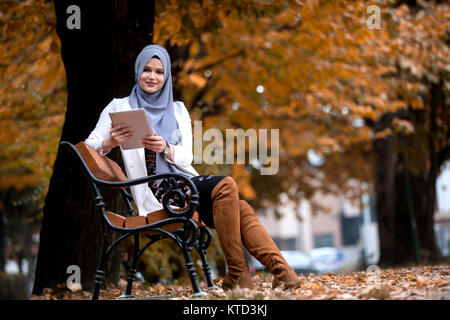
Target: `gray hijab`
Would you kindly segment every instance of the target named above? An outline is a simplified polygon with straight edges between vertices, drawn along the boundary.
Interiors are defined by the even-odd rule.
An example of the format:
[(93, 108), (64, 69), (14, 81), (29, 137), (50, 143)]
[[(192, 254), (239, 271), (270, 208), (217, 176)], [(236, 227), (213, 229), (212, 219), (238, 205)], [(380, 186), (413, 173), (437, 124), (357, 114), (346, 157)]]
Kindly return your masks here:
[[(129, 97), (129, 103), (132, 109), (143, 108), (146, 112), (152, 127), (158, 135), (163, 137), (165, 140), (174, 145), (182, 142), (182, 136), (180, 133), (178, 123), (175, 117), (175, 112), (173, 103), (173, 99), (170, 56), (164, 48), (158, 45), (149, 45), (144, 47), (137, 57), (135, 63), (135, 79), (136, 83)], [(164, 69), (164, 83), (160, 90), (154, 93), (147, 93), (139, 86), (139, 80), (144, 68), (150, 59), (155, 56), (159, 57)], [(180, 170), (175, 166), (167, 162), (163, 154), (156, 153), (156, 173), (174, 172), (183, 174), (189, 176), (193, 175)]]

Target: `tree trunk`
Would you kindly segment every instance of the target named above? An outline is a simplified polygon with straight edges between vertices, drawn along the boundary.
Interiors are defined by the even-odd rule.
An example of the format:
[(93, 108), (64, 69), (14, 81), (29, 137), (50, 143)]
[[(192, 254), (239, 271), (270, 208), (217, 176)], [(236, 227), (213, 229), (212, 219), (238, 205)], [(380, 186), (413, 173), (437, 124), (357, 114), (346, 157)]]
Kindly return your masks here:
[(428, 138), (434, 136), (435, 128), (433, 127), (434, 111), (437, 107), (436, 103), (431, 103), (426, 110), (409, 110), (408, 115), (409, 120), (414, 124), (414, 133), (408, 135), (397, 133), (383, 139), (378, 139), (374, 141), (375, 161), (375, 181), (376, 207), (379, 227), (380, 247), (380, 258), (379, 265), (390, 266), (424, 263), (435, 263), (443, 261), (443, 257), (437, 245), (434, 230), (434, 206), (436, 195), (435, 185), (440, 164), (437, 160), (438, 150), (434, 146), (435, 142)]
[[(113, 0), (80, 1), (54, 0), (57, 19), (57, 31), (61, 41), (61, 51), (67, 77), (68, 103), (61, 139), (74, 143), (84, 140), (93, 129), (103, 108), (115, 97), (128, 96), (134, 83), (134, 65), (135, 57), (144, 46), (152, 42), (154, 15), (154, 1), (139, 1)], [(40, 294), (45, 287), (54, 287), (60, 283), (65, 283), (69, 275), (66, 271), (69, 265), (79, 265), (81, 272), (81, 280), (84, 289), (89, 290), (93, 287), (93, 278), (99, 261), (101, 241), (101, 231), (100, 216), (94, 209), (91, 192), (79, 169), (70, 154), (58, 151), (44, 208), (44, 215), (40, 236), (40, 243), (33, 294)], [(106, 272), (109, 281), (117, 282), (120, 263), (120, 247), (110, 255)], [(66, 23), (69, 17), (73, 16), (74, 12), (67, 13), (67, 8), (74, 4), (80, 7), (81, 28), (69, 30)], [(117, 192), (105, 194), (106, 209), (120, 212), (124, 209)], [(119, 162), (120, 152), (116, 150), (108, 156)]]
[(183, 88), (177, 76), (182, 69), (186, 61), (189, 57), (189, 53), (190, 43), (183, 45), (171, 44), (169, 40), (164, 43), (164, 46), (168, 53), (171, 58), (171, 62), (172, 64), (171, 69), (173, 84), (173, 97), (174, 101), (183, 101), (182, 92)]
[(379, 228), (380, 248), (380, 264), (386, 262), (390, 265), (394, 260), (396, 252), (395, 247), (396, 240), (395, 225), (396, 212), (395, 209), (395, 165), (397, 161), (394, 149), (395, 141), (395, 136), (389, 136), (384, 139), (378, 139), (374, 140), (375, 172), (374, 178), (376, 207)]

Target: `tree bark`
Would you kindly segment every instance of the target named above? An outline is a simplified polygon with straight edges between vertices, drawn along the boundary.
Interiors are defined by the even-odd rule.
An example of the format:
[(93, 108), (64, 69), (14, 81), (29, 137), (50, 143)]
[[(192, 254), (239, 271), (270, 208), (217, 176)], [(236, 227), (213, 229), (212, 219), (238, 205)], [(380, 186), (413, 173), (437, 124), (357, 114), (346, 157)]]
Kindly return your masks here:
[(171, 58), (171, 64), (172, 62), (171, 70), (173, 85), (173, 97), (174, 101), (183, 101), (182, 93), (183, 89), (182, 84), (178, 81), (179, 77), (177, 76), (182, 70), (184, 64), (189, 57), (189, 50), (191, 43), (185, 45), (171, 44), (169, 40), (164, 43), (164, 46), (168, 53)]
[[(75, 144), (85, 139), (93, 129), (103, 108), (115, 97), (128, 96), (134, 83), (134, 62), (137, 55), (144, 46), (152, 42), (154, 15), (154, 1), (139, 1), (113, 0), (80, 1), (54, 0), (57, 20), (57, 32), (61, 41), (61, 53), (66, 72), (68, 96), (66, 116), (62, 132), (61, 139)], [(100, 216), (93, 206), (92, 195), (88, 185), (70, 154), (59, 150), (55, 162), (47, 196), (45, 202), (33, 294), (40, 294), (45, 287), (54, 287), (60, 283), (65, 283), (69, 275), (66, 271), (69, 265), (79, 265), (81, 272), (82, 289), (91, 290), (95, 271), (98, 265), (101, 247), (101, 231)], [(110, 255), (106, 272), (108, 281), (117, 282), (120, 263), (120, 247)], [(77, 5), (80, 9), (81, 29), (68, 29), (66, 21), (72, 15), (66, 11), (70, 5)], [(104, 193), (104, 199), (108, 210), (120, 212), (124, 209), (117, 192)], [(121, 164), (120, 153), (116, 150), (107, 155)]]
[[(436, 110), (443, 107), (442, 102), (431, 100), (424, 110), (409, 110), (407, 117), (414, 125), (414, 133), (410, 134), (395, 133), (385, 139), (376, 139), (374, 143), (375, 159), (375, 181), (376, 205), (379, 226), (380, 248), (380, 258), (379, 265), (390, 266), (424, 263), (441, 263), (444, 259), (437, 245), (434, 229), (434, 216), (436, 196), (436, 182), (441, 164), (438, 160), (439, 149), (435, 140), (437, 127), (433, 124), (436, 118)], [(439, 96), (431, 89), (431, 97)], [(390, 121), (387, 126), (391, 125)]]
[(394, 260), (396, 252), (395, 247), (396, 240), (395, 225), (396, 214), (395, 209), (395, 165), (397, 161), (394, 149), (395, 141), (395, 136), (389, 136), (384, 139), (377, 139), (374, 141), (375, 171), (374, 180), (377, 218), (378, 218), (380, 246), (380, 264), (387, 262), (391, 264)]

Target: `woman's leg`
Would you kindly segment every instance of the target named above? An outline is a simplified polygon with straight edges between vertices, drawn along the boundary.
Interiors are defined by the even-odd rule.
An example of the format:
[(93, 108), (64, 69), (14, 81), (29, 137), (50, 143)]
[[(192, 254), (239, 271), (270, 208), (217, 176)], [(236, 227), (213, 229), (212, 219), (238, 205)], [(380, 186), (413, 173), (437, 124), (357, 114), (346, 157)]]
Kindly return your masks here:
[(228, 267), (228, 271), (223, 281), (222, 288), (226, 290), (231, 289), (236, 286), (253, 289), (254, 285), (253, 281), (247, 267), (242, 246), (239, 210), (239, 197), (237, 185), (231, 177), (226, 177), (219, 182), (212, 190), (211, 197), (213, 204), (213, 215), (214, 223), (223, 252), (224, 252)]
[(273, 289), (283, 284), (285, 289), (297, 287), (302, 283), (294, 271), (288, 264), (282, 255), (270, 236), (260, 222), (251, 206), (244, 200), (240, 200), (239, 203), (241, 235), (242, 241), (246, 249), (271, 272), (274, 276), (272, 284)]
[(228, 176), (220, 181), (214, 188), (211, 193), (211, 197), (213, 204), (213, 212), (214, 224), (223, 250), (228, 264), (228, 272), (223, 283), (223, 289), (229, 289), (236, 285), (249, 288), (253, 288), (254, 284), (248, 271), (243, 252), (242, 245), (258, 260), (274, 275), (272, 286), (274, 288), (284, 284), (284, 288), (292, 288), (300, 286), (301, 281), (296, 274), (293, 269), (289, 266), (270, 236), (260, 222), (251, 206), (244, 200), (239, 200), (239, 195), (237, 186), (234, 180)]

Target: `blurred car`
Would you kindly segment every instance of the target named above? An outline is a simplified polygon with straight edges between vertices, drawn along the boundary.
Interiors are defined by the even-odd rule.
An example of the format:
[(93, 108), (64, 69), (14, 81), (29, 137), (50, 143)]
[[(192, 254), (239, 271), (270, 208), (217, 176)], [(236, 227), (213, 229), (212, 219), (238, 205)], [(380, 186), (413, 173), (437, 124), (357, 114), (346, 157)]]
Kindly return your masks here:
[(319, 273), (337, 272), (342, 267), (343, 257), (343, 253), (335, 248), (333, 247), (323, 247), (321, 248), (314, 249), (310, 252), (310, 256), (313, 267), (316, 272)]
[[(311, 258), (306, 254), (299, 251), (295, 251), (289, 250), (287, 251), (281, 251), (281, 253), (286, 260), (288, 264), (292, 267), (297, 274), (305, 274), (314, 273), (315, 271), (312, 264)], [(264, 265), (263, 265), (257, 260), (251, 255), (248, 263), (250, 272), (268, 272)]]

